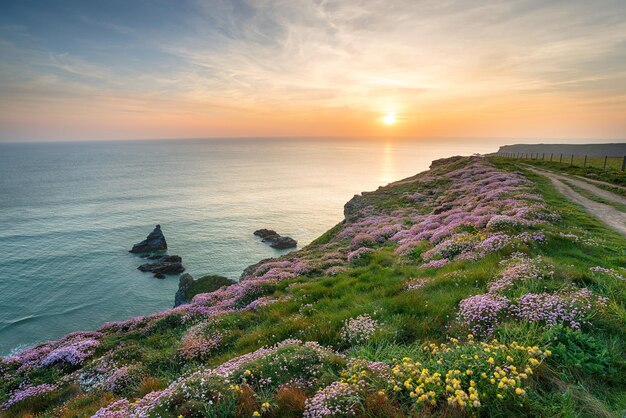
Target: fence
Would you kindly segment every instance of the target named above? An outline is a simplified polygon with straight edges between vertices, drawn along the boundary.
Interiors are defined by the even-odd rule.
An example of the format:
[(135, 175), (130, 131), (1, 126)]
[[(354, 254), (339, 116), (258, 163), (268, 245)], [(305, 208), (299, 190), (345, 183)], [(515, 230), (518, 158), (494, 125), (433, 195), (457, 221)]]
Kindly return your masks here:
[(578, 167), (591, 167), (600, 168), (604, 170), (610, 169), (617, 170), (626, 171), (626, 156), (620, 157), (611, 157), (607, 156), (601, 157), (590, 157), (585, 155), (584, 157), (574, 156), (574, 154), (552, 153), (530, 153), (519, 152), (515, 153), (499, 153), (495, 155), (506, 158), (522, 159), (544, 161), (558, 163)]

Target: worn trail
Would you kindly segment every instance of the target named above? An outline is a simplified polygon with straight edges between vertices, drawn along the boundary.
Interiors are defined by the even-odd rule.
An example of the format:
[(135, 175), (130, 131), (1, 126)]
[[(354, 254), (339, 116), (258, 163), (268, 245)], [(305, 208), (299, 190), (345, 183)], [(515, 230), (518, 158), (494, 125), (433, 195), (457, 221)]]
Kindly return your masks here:
[(591, 200), (573, 190), (572, 188), (563, 182), (563, 180), (567, 181), (599, 197), (619, 203), (626, 204), (626, 199), (602, 189), (580, 180), (573, 179), (570, 177), (566, 177), (544, 170), (539, 169), (532, 167), (527, 168), (535, 173), (549, 178), (558, 191), (571, 200), (583, 206), (587, 211), (601, 220), (614, 229), (626, 236), (626, 214), (611, 206)]

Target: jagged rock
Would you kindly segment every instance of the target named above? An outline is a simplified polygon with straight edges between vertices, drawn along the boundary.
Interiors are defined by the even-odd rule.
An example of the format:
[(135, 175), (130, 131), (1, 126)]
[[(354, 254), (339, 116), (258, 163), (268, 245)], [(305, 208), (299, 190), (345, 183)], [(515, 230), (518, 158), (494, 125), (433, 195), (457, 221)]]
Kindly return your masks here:
[(273, 230), (263, 229), (259, 229), (253, 233), (253, 234), (262, 238), (262, 242), (269, 244), (272, 248), (281, 249), (292, 248), (297, 246), (297, 241), (290, 237), (280, 235)]
[(146, 239), (134, 245), (132, 249), (128, 252), (135, 253), (147, 253), (166, 250), (167, 248), (167, 244), (164, 236), (161, 230), (160, 225), (156, 225), (153, 231), (148, 235)]
[(152, 272), (156, 278), (164, 278), (164, 275), (172, 275), (181, 273), (185, 271), (185, 268), (182, 264), (182, 257), (175, 255), (165, 255), (158, 257), (148, 257), (155, 262), (146, 263), (139, 266), (138, 269), (143, 272)]
[(279, 249), (293, 248), (297, 246), (297, 241), (290, 237), (286, 236), (274, 235), (275, 236), (270, 236), (263, 239), (263, 242), (269, 243), (270, 247), (274, 248)]
[(258, 236), (264, 239), (265, 238), (275, 235), (279, 235), (276, 231), (263, 228), (258, 230), (253, 233), (256, 236)]
[(187, 298), (187, 293), (194, 281), (193, 277), (189, 273), (185, 273), (180, 276), (178, 289), (175, 295), (174, 307), (191, 302)]
[(174, 307), (191, 302), (194, 296), (201, 293), (207, 293), (215, 291), (224, 286), (229, 286), (235, 282), (223, 276), (213, 275), (205, 276), (196, 280), (189, 274), (185, 272), (180, 278), (178, 291), (177, 291), (175, 296)]

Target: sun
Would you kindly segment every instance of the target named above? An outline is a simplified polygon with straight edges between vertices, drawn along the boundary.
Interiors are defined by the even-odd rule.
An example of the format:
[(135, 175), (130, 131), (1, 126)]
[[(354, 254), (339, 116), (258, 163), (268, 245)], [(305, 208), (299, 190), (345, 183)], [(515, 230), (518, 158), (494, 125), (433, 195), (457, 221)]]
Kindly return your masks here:
[(383, 122), (387, 125), (392, 125), (396, 123), (397, 119), (396, 120), (396, 115), (392, 113), (388, 113), (390, 114), (386, 114), (383, 118)]

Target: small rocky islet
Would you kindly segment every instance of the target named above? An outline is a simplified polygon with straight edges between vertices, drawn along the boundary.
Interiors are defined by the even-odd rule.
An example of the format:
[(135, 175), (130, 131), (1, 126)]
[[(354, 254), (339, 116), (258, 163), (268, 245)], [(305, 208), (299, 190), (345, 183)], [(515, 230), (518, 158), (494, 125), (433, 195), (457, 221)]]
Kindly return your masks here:
[(153, 273), (155, 278), (164, 279), (166, 275), (172, 275), (179, 274), (185, 271), (185, 267), (182, 264), (182, 257), (177, 255), (151, 254), (161, 252), (167, 250), (167, 243), (163, 233), (158, 223), (146, 239), (134, 245), (129, 252), (142, 254), (142, 257), (151, 261), (143, 264), (138, 267), (139, 271)]
[(297, 245), (297, 241), (290, 237), (286, 236), (282, 236), (273, 230), (263, 228), (256, 231), (252, 234), (259, 237), (263, 240), (261, 241), (270, 245), (269, 246), (276, 249), (280, 249), (295, 248)]

